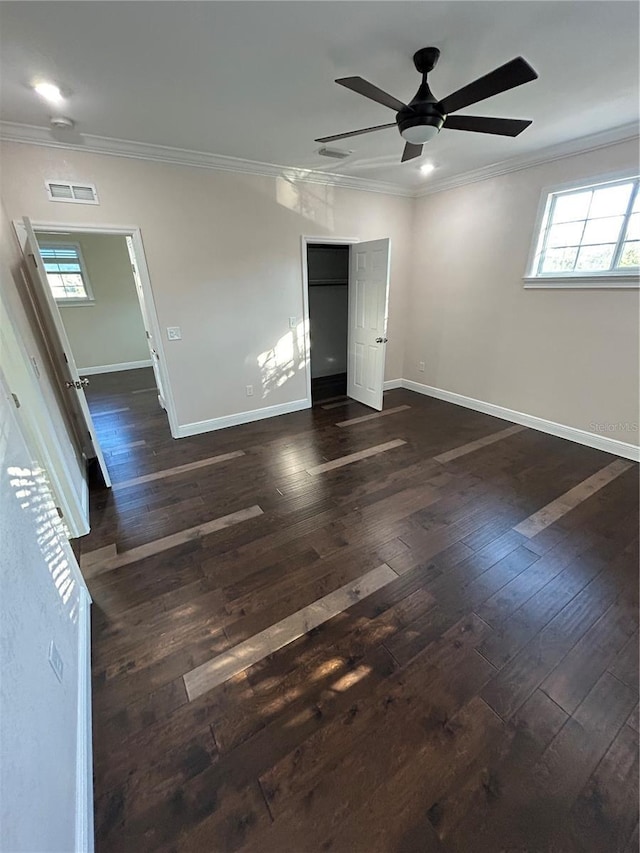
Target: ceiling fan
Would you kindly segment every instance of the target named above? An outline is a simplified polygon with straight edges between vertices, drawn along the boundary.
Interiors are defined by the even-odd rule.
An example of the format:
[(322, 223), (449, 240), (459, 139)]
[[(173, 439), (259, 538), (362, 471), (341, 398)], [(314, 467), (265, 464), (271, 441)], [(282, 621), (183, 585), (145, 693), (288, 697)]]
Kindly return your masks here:
[(424, 144), (436, 136), (442, 128), (469, 131), (514, 137), (526, 129), (533, 121), (527, 120), (472, 116), (453, 116), (452, 113), (495, 95), (536, 79), (538, 74), (521, 56), (512, 60), (439, 101), (433, 94), (427, 82), (427, 76), (436, 65), (441, 51), (435, 47), (427, 47), (415, 52), (413, 59), (415, 67), (422, 76), (422, 82), (414, 98), (406, 104), (360, 77), (337, 78), (336, 83), (396, 111), (395, 122), (320, 138), (314, 141), (324, 143), (397, 126), (406, 142), (401, 161), (404, 162), (421, 156)]

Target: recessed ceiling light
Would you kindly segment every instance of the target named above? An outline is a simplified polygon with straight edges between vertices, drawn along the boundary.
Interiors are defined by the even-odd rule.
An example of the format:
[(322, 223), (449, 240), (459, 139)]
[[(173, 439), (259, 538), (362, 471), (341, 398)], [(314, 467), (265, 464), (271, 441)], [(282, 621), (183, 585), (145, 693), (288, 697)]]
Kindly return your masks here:
[(426, 175), (430, 174), (435, 168), (435, 166), (431, 163), (424, 163), (420, 168), (420, 170), (421, 174)]
[(40, 82), (33, 86), (35, 92), (48, 101), (52, 103), (60, 103), (64, 100), (61, 91), (55, 84), (48, 82)]

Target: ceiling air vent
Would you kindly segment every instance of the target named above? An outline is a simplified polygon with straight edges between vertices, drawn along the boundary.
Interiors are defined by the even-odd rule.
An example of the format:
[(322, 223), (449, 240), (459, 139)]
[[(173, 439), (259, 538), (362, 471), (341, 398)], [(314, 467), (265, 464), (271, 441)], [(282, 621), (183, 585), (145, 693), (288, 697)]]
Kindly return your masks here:
[(350, 156), (353, 152), (349, 150), (345, 150), (334, 148), (330, 148), (325, 146), (318, 149), (318, 155), (326, 157), (336, 159), (344, 159)]
[(51, 180), (46, 182), (48, 196), (51, 201), (88, 204), (99, 204), (97, 192), (95, 185), (86, 183), (82, 184)]

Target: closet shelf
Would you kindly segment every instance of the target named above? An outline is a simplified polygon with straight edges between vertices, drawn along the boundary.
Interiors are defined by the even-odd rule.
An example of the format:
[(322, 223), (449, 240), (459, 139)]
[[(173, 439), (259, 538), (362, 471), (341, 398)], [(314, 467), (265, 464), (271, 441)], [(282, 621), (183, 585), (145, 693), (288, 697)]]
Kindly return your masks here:
[(348, 279), (309, 279), (308, 283), (310, 286), (317, 285), (348, 285)]

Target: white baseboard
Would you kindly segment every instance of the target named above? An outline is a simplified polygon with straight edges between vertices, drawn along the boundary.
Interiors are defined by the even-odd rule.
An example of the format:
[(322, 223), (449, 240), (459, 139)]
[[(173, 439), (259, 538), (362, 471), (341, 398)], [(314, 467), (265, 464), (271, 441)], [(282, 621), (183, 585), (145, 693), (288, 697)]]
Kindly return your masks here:
[(402, 382), (405, 380), (399, 379), (395, 379), (391, 380), (385, 380), (382, 388), (386, 391), (388, 390), (392, 390), (404, 387)]
[(75, 824), (75, 853), (94, 853), (93, 797), (92, 725), (91, 694), (91, 658), (90, 645), (91, 641), (90, 618), (91, 598), (85, 589), (81, 589), (79, 599), (78, 628), (78, 687), (77, 720), (76, 783)]
[(91, 375), (124, 371), (143, 368), (152, 367), (153, 363), (151, 359), (138, 361), (128, 362), (82, 368), (78, 368), (78, 372), (82, 375)]
[(584, 445), (621, 457), (640, 462), (640, 447), (635, 445), (566, 425), (557, 423), (532, 415), (515, 411), (495, 404), (489, 403), (449, 391), (422, 384), (411, 380), (402, 379), (400, 387), (428, 396), (468, 408)]
[(203, 421), (186, 424), (178, 426), (177, 438), (186, 437), (248, 423), (306, 409), (311, 407), (311, 401), (307, 398), (288, 403), (271, 406)]

